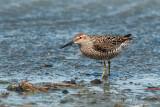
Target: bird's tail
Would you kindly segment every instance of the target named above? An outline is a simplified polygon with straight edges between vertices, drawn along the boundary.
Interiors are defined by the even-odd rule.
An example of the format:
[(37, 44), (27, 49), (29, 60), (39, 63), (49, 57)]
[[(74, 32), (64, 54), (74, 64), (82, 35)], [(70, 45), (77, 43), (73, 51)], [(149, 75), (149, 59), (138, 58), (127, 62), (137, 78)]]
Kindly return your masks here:
[(128, 34), (124, 36), (124, 40), (132, 40), (132, 36), (131, 38), (132, 34)]

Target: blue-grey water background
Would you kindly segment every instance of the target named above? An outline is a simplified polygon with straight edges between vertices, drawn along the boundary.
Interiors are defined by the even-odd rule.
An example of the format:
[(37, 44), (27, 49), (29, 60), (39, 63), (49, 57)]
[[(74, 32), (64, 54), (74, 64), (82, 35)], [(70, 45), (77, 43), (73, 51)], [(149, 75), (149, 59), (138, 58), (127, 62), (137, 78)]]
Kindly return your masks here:
[[(48, 82), (57, 82), (78, 78), (78, 81), (83, 80), (87, 83), (96, 78), (100, 78), (103, 69), (101, 62), (82, 56), (76, 45), (61, 50), (59, 47), (70, 40), (77, 32), (84, 32), (88, 34), (106, 34), (110, 33), (117, 34), (126, 34), (130, 33), (133, 35), (134, 39), (133, 43), (118, 57), (112, 60), (110, 81), (113, 93), (119, 92), (126, 93), (127, 99), (126, 104), (134, 105), (138, 104), (149, 103), (139, 99), (141, 99), (148, 95), (158, 95), (160, 92), (147, 92), (143, 89), (149, 86), (156, 86), (160, 85), (160, 29), (160, 0), (0, 0), (0, 81), (17, 82), (26, 79), (33, 83)], [(0, 99), (0, 104), (12, 106), (20, 106), (24, 104), (32, 104), (36, 106), (46, 106), (44, 105), (59, 106), (77, 107), (84, 106), (94, 106), (101, 105), (102, 107), (108, 104), (98, 100), (94, 105), (89, 103), (88, 97), (83, 98), (79, 98), (79, 100), (74, 100), (68, 103), (62, 104), (59, 102), (67, 95), (63, 95), (60, 91), (54, 91), (49, 93), (37, 94), (25, 97), (19, 95), (15, 93), (11, 93), (9, 97)], [(7, 84), (0, 84), (0, 88), (2, 91), (6, 89)], [(91, 86), (91, 90), (101, 91), (100, 85), (95, 88)], [(53, 67), (43, 67), (44, 64), (49, 64)], [(73, 94), (77, 91), (68, 90)], [(95, 97), (96, 100), (99, 99)]]

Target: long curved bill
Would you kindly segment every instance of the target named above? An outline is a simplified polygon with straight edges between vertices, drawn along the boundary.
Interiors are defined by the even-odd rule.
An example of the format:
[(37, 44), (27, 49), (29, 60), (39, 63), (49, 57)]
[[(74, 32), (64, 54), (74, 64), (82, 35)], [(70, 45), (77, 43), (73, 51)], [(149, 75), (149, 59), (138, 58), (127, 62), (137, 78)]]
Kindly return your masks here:
[(75, 42), (71, 41), (66, 44), (60, 47), (60, 49), (61, 49), (68, 46), (72, 45), (72, 44)]

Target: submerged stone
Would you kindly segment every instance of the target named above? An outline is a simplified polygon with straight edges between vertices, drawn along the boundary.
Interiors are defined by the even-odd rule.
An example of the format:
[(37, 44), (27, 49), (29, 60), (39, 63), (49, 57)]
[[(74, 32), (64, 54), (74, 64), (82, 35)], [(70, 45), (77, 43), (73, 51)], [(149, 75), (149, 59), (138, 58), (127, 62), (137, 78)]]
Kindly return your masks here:
[(64, 94), (68, 94), (70, 92), (67, 90), (63, 90), (62, 93)]
[(95, 79), (89, 82), (93, 83), (91, 84), (101, 84), (103, 82), (99, 79)]

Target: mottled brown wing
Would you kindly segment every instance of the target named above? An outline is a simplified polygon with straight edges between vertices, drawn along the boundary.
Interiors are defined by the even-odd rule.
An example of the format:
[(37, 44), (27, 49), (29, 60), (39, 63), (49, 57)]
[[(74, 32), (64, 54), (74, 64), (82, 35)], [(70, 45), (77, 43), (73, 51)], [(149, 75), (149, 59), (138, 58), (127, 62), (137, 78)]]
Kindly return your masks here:
[(130, 39), (131, 34), (127, 34), (129, 35), (121, 36), (104, 36), (98, 37), (95, 39), (93, 48), (97, 51), (103, 52), (107, 52), (115, 49), (121, 46), (121, 44), (125, 42), (126, 40), (130, 40), (131, 38)]

